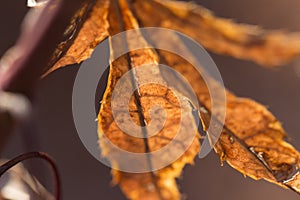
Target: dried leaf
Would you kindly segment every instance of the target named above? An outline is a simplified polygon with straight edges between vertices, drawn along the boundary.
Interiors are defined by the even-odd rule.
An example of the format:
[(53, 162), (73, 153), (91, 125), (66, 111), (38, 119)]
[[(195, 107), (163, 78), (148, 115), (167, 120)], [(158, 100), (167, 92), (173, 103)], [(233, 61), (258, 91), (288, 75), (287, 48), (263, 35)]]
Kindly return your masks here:
[[(177, 1), (154, 0), (140, 1), (142, 0), (129, 1), (134, 13), (129, 8), (125, 0), (119, 0), (121, 7), (119, 18), (116, 6), (110, 1), (98, 0), (94, 10), (83, 26), (71, 47), (52, 70), (68, 64), (78, 63), (88, 58), (97, 44), (107, 36), (123, 31), (119, 23), (124, 25), (125, 30), (146, 26), (155, 26), (175, 29), (192, 37), (209, 49), (215, 52), (254, 61), (264, 65), (278, 65), (286, 63), (300, 53), (300, 34), (285, 33), (278, 31), (267, 31), (254, 26), (236, 24), (232, 21), (218, 18), (202, 7)], [(115, 168), (120, 167), (120, 155), (104, 141), (105, 136), (115, 145), (130, 152), (141, 153), (151, 152), (164, 146), (174, 138), (174, 132), (177, 128), (173, 122), (179, 120), (178, 102), (170, 90), (161, 86), (153, 84), (142, 86), (140, 83), (149, 79), (149, 74), (138, 73), (139, 65), (146, 64), (152, 65), (152, 71), (156, 76), (158, 82), (165, 83), (164, 74), (158, 69), (157, 64), (163, 61), (186, 77), (189, 81), (203, 106), (207, 112), (202, 112), (203, 125), (208, 126), (211, 106), (209, 92), (203, 80), (190, 64), (180, 57), (168, 52), (159, 51), (157, 55), (153, 49), (145, 49), (132, 52), (115, 60), (111, 64), (108, 85), (103, 99), (99, 116), (99, 130), (100, 144), (103, 154)], [(263, 179), (291, 189), (299, 193), (300, 189), (299, 160), (299, 153), (291, 145), (284, 141), (285, 133), (276, 118), (263, 106), (251, 100), (237, 97), (227, 90), (227, 110), (225, 128), (215, 148), (220, 157), (242, 173), (255, 179)], [(119, 184), (128, 198), (135, 199), (179, 199), (180, 195), (176, 186), (175, 178), (179, 176), (185, 164), (192, 163), (200, 145), (196, 137), (191, 147), (175, 162), (167, 167), (154, 172), (149, 172), (137, 174), (113, 170), (114, 181)], [(132, 68), (137, 72), (133, 75), (141, 93), (133, 95), (129, 103), (130, 116), (136, 124), (141, 125), (145, 122), (150, 122), (149, 109), (155, 104), (161, 105), (171, 117), (172, 123), (167, 121), (163, 130), (156, 135), (148, 139), (136, 138), (123, 132), (113, 119), (111, 108), (112, 92), (118, 80)], [(190, 103), (183, 99), (182, 94), (177, 94), (184, 103), (184, 118), (193, 122), (192, 109)], [(122, 95), (117, 102), (118, 113), (117, 118), (123, 118), (126, 126), (129, 118), (124, 118)], [(137, 38), (127, 38), (128, 42), (147, 43), (142, 36)], [(175, 37), (173, 45), (179, 48), (185, 48)], [(153, 159), (145, 164), (151, 171)], [(134, 83), (127, 84), (128, 90), (132, 89)], [(197, 135), (196, 129), (186, 134)], [(112, 57), (117, 49), (112, 48)], [(137, 21), (133, 16), (137, 15)]]
[[(65, 41), (61, 42), (54, 53), (53, 57), (49, 65), (52, 66), (45, 74), (44, 76), (61, 67), (66, 66), (72, 64), (79, 63), (89, 58), (97, 45), (108, 36), (108, 26), (107, 17), (109, 4), (109, 0), (97, 0), (91, 11), (89, 13), (89, 8), (91, 5), (86, 3), (82, 7), (73, 17), (68, 28), (64, 33)], [(85, 21), (85, 15), (89, 15)], [(80, 25), (81, 23), (83, 23), (81, 28)]]
[[(177, 188), (175, 179), (180, 175), (185, 164), (192, 164), (194, 158), (197, 154), (199, 150), (199, 143), (197, 135), (197, 127), (195, 123), (190, 102), (177, 92), (175, 97), (173, 91), (161, 85), (155, 84), (151, 84), (143, 85), (142, 83), (149, 81), (149, 77), (157, 83), (165, 84), (157, 65), (158, 59), (153, 49), (143, 49), (134, 51), (113, 61), (111, 65), (108, 86), (104, 95), (99, 116), (99, 132), (100, 144), (102, 151), (102, 155), (108, 159), (114, 168), (122, 168), (125, 164), (130, 166), (136, 161), (130, 159), (130, 156), (125, 158), (109, 144), (105, 142), (105, 136), (111, 142), (118, 147), (129, 152), (138, 153), (147, 153), (156, 151), (166, 146), (172, 140), (177, 140), (177, 147), (171, 151), (167, 151), (160, 156), (158, 160), (146, 154), (144, 162), (139, 163), (151, 172), (139, 173), (130, 173), (113, 170), (114, 182), (120, 185), (126, 196), (131, 199), (180, 199), (180, 194)], [(168, 117), (162, 130), (155, 135), (149, 138), (137, 138), (129, 135), (119, 128), (115, 120), (119, 118), (123, 119), (123, 126), (132, 126), (129, 119), (125, 117), (127, 105), (124, 101), (124, 90), (117, 94), (116, 106), (117, 114), (114, 120), (111, 108), (112, 94), (118, 80), (130, 69), (135, 69), (134, 78), (134, 83), (127, 83), (126, 87), (126, 91), (131, 91), (134, 84), (139, 85), (139, 92), (134, 94), (129, 103), (129, 108), (130, 116), (134, 122), (142, 126), (144, 122), (149, 123), (150, 119), (149, 111), (155, 105), (159, 105), (163, 107)], [(119, 24), (119, 20), (121, 20), (126, 30), (134, 28), (138, 28), (138, 24), (132, 15), (131, 11), (128, 9), (126, 1), (119, 1), (121, 7), (120, 11), (117, 4), (111, 4), (109, 14), (110, 30), (110, 34), (115, 34), (122, 31)], [(191, 146), (175, 162), (164, 168), (154, 171), (156, 163), (160, 163), (172, 156), (177, 151), (181, 151), (183, 144), (192, 137)], [(140, 34), (140, 38), (133, 38), (127, 37), (128, 45), (146, 42)], [(175, 139), (180, 125), (181, 118), (185, 119), (181, 126), (185, 134)], [(138, 70), (141, 66), (146, 64), (151, 67), (150, 74)], [(118, 19), (118, 12), (121, 12), (122, 19)], [(112, 57), (116, 50), (112, 49)], [(127, 159), (122, 164), (122, 159)], [(176, 96), (179, 97), (180, 105)]]
[[(229, 55), (241, 59), (251, 60), (265, 66), (276, 66), (285, 64), (293, 59), (300, 54), (300, 37), (299, 33), (289, 33), (282, 31), (273, 31), (265, 30), (257, 26), (244, 24), (238, 24), (231, 20), (216, 17), (208, 10), (196, 4), (184, 2), (167, 0), (150, 0), (144, 1), (140, 0), (130, 1), (141, 27), (164, 27), (179, 31), (191, 37), (196, 40), (209, 50), (220, 54)], [(97, 0), (95, 5), (92, 11), (88, 13), (90, 5), (85, 4), (81, 10), (74, 16), (66, 32), (69, 37), (59, 45), (50, 64), (51, 69), (46, 72), (46, 75), (51, 72), (61, 67), (72, 64), (81, 62), (89, 58), (96, 45), (109, 35), (107, 29), (109, 25), (107, 21), (107, 12), (109, 0)], [(78, 21), (84, 21), (83, 26), (77, 34), (79, 28)], [(88, 14), (89, 17), (85, 20), (84, 16)]]
[[(263, 179), (279, 185), (293, 190), (300, 193), (300, 153), (291, 145), (283, 140), (287, 136), (280, 123), (264, 106), (252, 100), (244, 98), (239, 98), (227, 91), (227, 100), (225, 126), (220, 138), (215, 147), (215, 150), (219, 155), (222, 161), (227, 161), (233, 167), (245, 175), (257, 180)], [(198, 99), (205, 108), (205, 112), (201, 112), (203, 121), (205, 127), (209, 126), (211, 104), (210, 99), (209, 92), (202, 77), (197, 72), (190, 63), (178, 56), (161, 50), (159, 54), (169, 66), (171, 66), (188, 79), (198, 97)], [(174, 38), (172, 44), (185, 51), (190, 51), (180, 41), (178, 38)], [(169, 40), (172, 36), (168, 35)]]
[(179, 31), (191, 37), (208, 49), (216, 53), (228, 55), (241, 59), (251, 60), (265, 66), (273, 66), (282, 65), (290, 61), (300, 54), (300, 37), (299, 33), (288, 33), (281, 31), (268, 31), (255, 26), (240, 24), (235, 23), (231, 20), (219, 18), (215, 16), (208, 10), (198, 5), (191, 3), (166, 0), (146, 0), (148, 1), (134, 0), (132, 4), (136, 13), (137, 17), (143, 26), (160, 27), (168, 28)]
[(281, 125), (273, 115), (263, 106), (249, 99), (237, 98), (228, 99), (227, 106), (226, 127), (217, 144), (215, 147), (216, 152), (233, 167), (242, 173), (255, 179), (263, 179), (289, 188), (299, 193), (300, 193), (300, 179), (299, 175), (300, 161), (300, 154), (293, 146), (283, 140), (286, 136), (286, 135)]

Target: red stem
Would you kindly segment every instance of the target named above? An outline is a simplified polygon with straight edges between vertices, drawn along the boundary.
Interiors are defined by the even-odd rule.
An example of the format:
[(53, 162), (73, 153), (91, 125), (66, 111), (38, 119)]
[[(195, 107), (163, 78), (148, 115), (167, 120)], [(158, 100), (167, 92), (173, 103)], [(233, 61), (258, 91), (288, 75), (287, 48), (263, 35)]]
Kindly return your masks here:
[(58, 169), (52, 157), (47, 154), (43, 152), (30, 152), (18, 156), (10, 160), (4, 164), (0, 166), (0, 177), (7, 171), (14, 166), (23, 161), (26, 160), (34, 158), (39, 158), (44, 160), (48, 162), (50, 165), (53, 172), (54, 178), (54, 185), (55, 183), (54, 191), (54, 195), (56, 200), (60, 200), (61, 189), (60, 180)]

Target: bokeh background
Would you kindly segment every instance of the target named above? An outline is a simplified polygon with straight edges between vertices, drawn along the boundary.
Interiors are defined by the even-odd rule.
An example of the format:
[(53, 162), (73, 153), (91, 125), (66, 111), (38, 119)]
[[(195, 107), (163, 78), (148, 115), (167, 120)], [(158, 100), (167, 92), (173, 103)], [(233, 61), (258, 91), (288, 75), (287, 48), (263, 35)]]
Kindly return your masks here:
[[(13, 135), (0, 156), (10, 158), (23, 152), (34, 150), (40, 150), (50, 153), (56, 160), (62, 177), (63, 191), (63, 196), (66, 200), (97, 199), (125, 199), (118, 187), (113, 187), (110, 183), (111, 178), (109, 168), (101, 164), (89, 154), (80, 141), (73, 124), (71, 104), (72, 89), (78, 66), (73, 66), (56, 71), (38, 83), (33, 118), (32, 122)], [(237, 60), (229, 57), (211, 54), (214, 60), (219, 68), (226, 86), (237, 95), (251, 98), (267, 106), (283, 124), (291, 139), (292, 144), (300, 149), (300, 125), (299, 121), (300, 107), (300, 62), (296, 61), (276, 70), (269, 70), (261, 67), (251, 62)], [(187, 166), (179, 182), (181, 191), (191, 200), (215, 200), (219, 199), (232, 200), (263, 200), (267, 199), (278, 200), (284, 199), (291, 200), (300, 199), (297, 194), (264, 181), (255, 181), (244, 176), (227, 165), (221, 166), (218, 156), (213, 152), (203, 160), (196, 158), (195, 166)], [(214, 11), (217, 15), (235, 19), (236, 21), (259, 25), (266, 28), (280, 29), (294, 31), (300, 31), (300, 2), (296, 0), (245, 0), (241, 1), (231, 0), (198, 0), (197, 2)], [(0, 56), (13, 45), (20, 31), (20, 24), (27, 10), (25, 0), (2, 0), (0, 6)], [(31, 170), (39, 174), (42, 178), (46, 185), (51, 185), (50, 177), (45, 168), (36, 163), (31, 166)]]

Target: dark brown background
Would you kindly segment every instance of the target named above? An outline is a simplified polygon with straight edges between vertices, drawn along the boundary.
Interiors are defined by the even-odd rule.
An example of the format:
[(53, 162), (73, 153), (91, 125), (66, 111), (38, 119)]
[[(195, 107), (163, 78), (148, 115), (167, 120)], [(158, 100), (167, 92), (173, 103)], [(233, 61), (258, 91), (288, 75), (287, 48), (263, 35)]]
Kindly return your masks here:
[[(23, 152), (31, 150), (42, 150), (51, 154), (57, 161), (62, 177), (64, 199), (68, 200), (95, 199), (124, 199), (117, 187), (110, 187), (110, 173), (108, 168), (100, 163), (91, 156), (82, 145), (78, 137), (72, 120), (71, 95), (74, 78), (78, 67), (72, 66), (55, 72), (40, 82), (37, 90), (36, 103), (34, 111), (33, 121), (23, 133), (17, 133), (11, 139), (2, 156), (11, 157)], [(300, 108), (299, 104), (300, 100), (300, 63), (295, 62), (278, 70), (273, 71), (262, 68), (250, 62), (240, 61), (227, 57), (212, 55), (221, 72), (226, 86), (239, 96), (250, 97), (268, 106), (283, 124), (292, 139), (292, 143), (300, 150), (299, 118)], [(187, 166), (183, 174), (183, 179), (179, 180), (181, 190), (192, 200), (204, 199), (215, 200), (220, 199), (241, 200), (263, 200), (267, 199), (280, 200), (284, 199), (295, 200), (300, 196), (289, 191), (263, 181), (255, 181), (242, 175), (226, 165), (221, 168), (219, 158), (212, 152), (207, 158), (201, 160), (197, 159), (195, 167)], [(299, 0), (246, 0), (242, 1), (226, 0), (199, 0), (198, 2), (208, 7), (220, 16), (233, 18), (240, 22), (256, 24), (269, 28), (279, 28), (296, 31), (300, 31), (300, 14), (299, 10), (300, 4)], [(0, 56), (4, 53), (14, 42), (19, 33), (21, 20), (27, 10), (25, 0), (2, 0), (0, 8)], [(39, 174), (46, 174), (45, 168), (43, 169)]]

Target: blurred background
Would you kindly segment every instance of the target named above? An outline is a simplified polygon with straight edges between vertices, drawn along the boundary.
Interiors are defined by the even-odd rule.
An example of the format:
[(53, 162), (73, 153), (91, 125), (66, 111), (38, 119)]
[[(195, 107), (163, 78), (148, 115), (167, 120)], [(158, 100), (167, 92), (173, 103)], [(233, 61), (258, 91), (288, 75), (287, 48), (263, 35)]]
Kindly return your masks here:
[[(72, 117), (72, 89), (78, 66), (73, 66), (56, 71), (39, 82), (36, 94), (35, 104), (32, 122), (23, 128), (22, 132), (15, 133), (1, 154), (2, 158), (11, 158), (21, 153), (34, 150), (45, 151), (54, 157), (58, 165), (62, 179), (63, 189), (63, 199), (69, 200), (94, 199), (125, 199), (118, 187), (114, 187), (110, 184), (111, 178), (109, 168), (103, 165), (91, 156), (83, 146), (75, 130)], [(300, 60), (275, 70), (268, 70), (250, 62), (242, 61), (228, 57), (211, 54), (222, 75), (226, 87), (239, 96), (251, 98), (267, 106), (278, 119), (282, 122), (284, 127), (291, 139), (292, 144), (300, 150), (300, 129), (299, 125), (300, 101)], [(255, 181), (244, 176), (227, 165), (221, 167), (219, 157), (212, 151), (209, 156), (201, 160), (196, 157), (195, 166), (187, 166), (179, 182), (181, 191), (191, 200), (205, 199), (212, 200), (222, 199), (239, 200), (262, 200), (266, 199), (279, 200), (283, 199), (294, 200), (299, 199), (299, 195), (264, 181)], [(266, 28), (300, 31), (300, 14), (299, 10), (300, 4), (299, 0), (246, 0), (242, 1), (230, 0), (198, 0), (197, 2), (207, 7), (219, 16), (236, 19), (236, 21), (259, 25)], [(13, 45), (20, 31), (20, 24), (25, 14), (28, 10), (25, 0), (6, 0), (1, 2), (0, 11), (0, 56)], [(32, 161), (30, 165), (30, 170), (38, 174), (44, 184), (51, 188), (50, 172), (43, 164)]]

